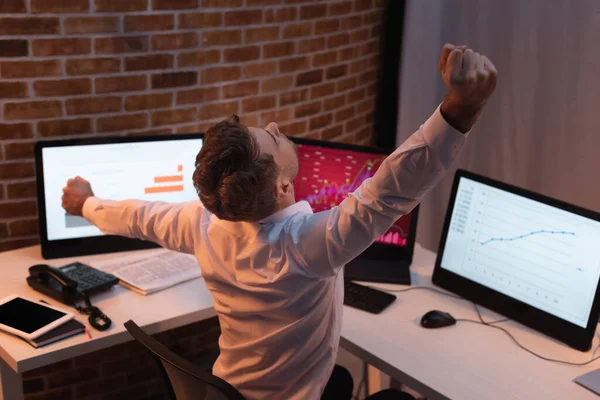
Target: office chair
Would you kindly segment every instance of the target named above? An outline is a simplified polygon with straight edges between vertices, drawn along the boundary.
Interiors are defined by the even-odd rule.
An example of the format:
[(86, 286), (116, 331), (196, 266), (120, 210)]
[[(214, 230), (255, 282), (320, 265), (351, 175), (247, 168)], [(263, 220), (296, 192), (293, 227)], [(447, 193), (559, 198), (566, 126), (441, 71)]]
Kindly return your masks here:
[(245, 400), (244, 396), (239, 393), (235, 388), (225, 381), (207, 372), (189, 361), (174, 353), (147, 334), (131, 320), (123, 324), (135, 340), (152, 352), (162, 372), (171, 399), (176, 400)]

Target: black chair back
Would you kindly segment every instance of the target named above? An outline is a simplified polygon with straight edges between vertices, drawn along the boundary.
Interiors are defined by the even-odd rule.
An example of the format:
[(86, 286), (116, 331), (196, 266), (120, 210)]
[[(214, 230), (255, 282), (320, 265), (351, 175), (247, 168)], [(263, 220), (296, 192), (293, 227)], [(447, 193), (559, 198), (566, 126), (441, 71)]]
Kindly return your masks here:
[(189, 361), (174, 353), (147, 334), (138, 326), (132, 320), (125, 322), (124, 326), (133, 337), (137, 341), (151, 352), (152, 352), (166, 378), (166, 383), (172, 398), (178, 400), (246, 400), (235, 388), (225, 381), (211, 374), (206, 372), (199, 367)]

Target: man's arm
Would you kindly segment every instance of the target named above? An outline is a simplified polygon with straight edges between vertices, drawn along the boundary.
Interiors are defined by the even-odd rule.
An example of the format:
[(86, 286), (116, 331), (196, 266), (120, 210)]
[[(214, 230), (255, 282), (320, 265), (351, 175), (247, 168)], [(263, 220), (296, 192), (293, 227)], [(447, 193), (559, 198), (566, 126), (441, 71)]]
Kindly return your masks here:
[(100, 229), (103, 233), (147, 240), (154, 242), (166, 248), (186, 253), (193, 254), (196, 240), (199, 234), (201, 216), (203, 211), (203, 206), (200, 201), (177, 204), (158, 202), (147, 202), (136, 200), (115, 201), (103, 200), (95, 197), (89, 183), (80, 177), (68, 180), (67, 185), (63, 190), (63, 206), (69, 214), (82, 216)]
[(297, 257), (309, 272), (321, 276), (335, 275), (343, 266), (361, 253), (386, 231), (399, 218), (408, 213), (418, 204), (428, 191), (440, 181), (460, 151), (466, 141), (465, 133), (471, 129), (487, 99), (493, 91), (496, 83), (496, 72), (494, 66), (485, 57), (464, 48), (446, 45), (440, 60), (440, 71), (449, 89), (449, 93), (440, 107), (415, 133), (384, 161), (374, 176), (366, 180), (338, 206), (328, 211), (304, 217), (303, 222), (290, 227), (289, 233), (297, 251)]

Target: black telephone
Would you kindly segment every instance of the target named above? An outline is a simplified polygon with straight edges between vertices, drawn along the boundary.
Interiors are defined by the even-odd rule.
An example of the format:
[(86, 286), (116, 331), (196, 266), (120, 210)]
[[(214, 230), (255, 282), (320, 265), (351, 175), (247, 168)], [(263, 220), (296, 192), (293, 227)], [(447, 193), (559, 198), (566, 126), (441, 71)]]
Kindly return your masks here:
[[(111, 323), (110, 319), (97, 308), (92, 306), (89, 299), (90, 294), (110, 288), (119, 282), (118, 278), (78, 262), (58, 268), (43, 264), (31, 266), (29, 270), (29, 275), (26, 280), (33, 289), (65, 304), (74, 306), (79, 312), (90, 315), (89, 321), (92, 326), (99, 330), (107, 329)], [(80, 307), (75, 304), (81, 300), (85, 301), (86, 307)]]

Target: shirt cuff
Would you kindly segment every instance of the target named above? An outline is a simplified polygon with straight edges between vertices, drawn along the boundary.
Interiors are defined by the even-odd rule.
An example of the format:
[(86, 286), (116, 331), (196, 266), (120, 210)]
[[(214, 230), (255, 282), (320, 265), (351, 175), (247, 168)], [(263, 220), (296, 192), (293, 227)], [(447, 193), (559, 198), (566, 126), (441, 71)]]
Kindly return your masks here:
[(437, 154), (445, 167), (449, 167), (466, 142), (467, 137), (470, 132), (462, 133), (449, 125), (440, 112), (441, 104), (427, 121), (423, 125), (423, 132), (424, 138), (427, 143), (429, 148)]
[(101, 200), (95, 197), (91, 196), (86, 199), (82, 208), (82, 213), (83, 217), (89, 220), (90, 219), (92, 214), (100, 204)]

